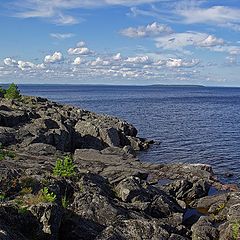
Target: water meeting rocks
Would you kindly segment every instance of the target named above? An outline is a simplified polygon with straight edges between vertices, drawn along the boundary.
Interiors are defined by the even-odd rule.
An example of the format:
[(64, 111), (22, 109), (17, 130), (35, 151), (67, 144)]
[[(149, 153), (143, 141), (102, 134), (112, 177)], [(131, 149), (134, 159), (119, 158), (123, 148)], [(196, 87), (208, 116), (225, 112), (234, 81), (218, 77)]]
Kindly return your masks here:
[[(137, 157), (137, 151), (147, 149), (151, 143), (138, 137), (136, 128), (126, 122), (113, 117), (98, 114), (70, 106), (58, 104), (39, 97), (23, 97), (19, 100), (7, 100), (0, 97), (0, 141), (2, 146), (0, 152), (0, 239), (7, 240), (77, 240), (81, 239), (92, 240), (102, 240), (151, 239), (155, 240), (222, 239), (232, 239), (238, 234), (239, 226), (240, 192), (227, 192), (222, 185), (215, 179), (211, 166), (203, 164), (160, 164), (140, 161)], [(60, 177), (53, 174), (53, 170), (57, 159), (61, 158), (71, 154), (75, 165), (75, 174), (69, 177)], [(215, 194), (210, 196), (209, 193), (216, 188)]]

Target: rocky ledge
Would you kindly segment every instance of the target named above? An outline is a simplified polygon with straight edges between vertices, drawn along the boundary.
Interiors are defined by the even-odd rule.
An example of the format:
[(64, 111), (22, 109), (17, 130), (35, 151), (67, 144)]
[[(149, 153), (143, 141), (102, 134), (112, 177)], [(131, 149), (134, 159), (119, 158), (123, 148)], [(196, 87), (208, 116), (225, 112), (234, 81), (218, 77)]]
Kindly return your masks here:
[(0, 140), (2, 144), (0, 152), (0, 240), (74, 240), (85, 239), (108, 240), (151, 239), (156, 240), (213, 239), (238, 239), (240, 222), (240, 193), (237, 188), (223, 185), (216, 180), (210, 166), (199, 164), (159, 164), (140, 162), (136, 155), (136, 151), (147, 149), (151, 142), (137, 137), (137, 130), (132, 125), (113, 117), (98, 115), (94, 113), (73, 107), (59, 104), (41, 98), (24, 96), (19, 100), (7, 100), (0, 97)]

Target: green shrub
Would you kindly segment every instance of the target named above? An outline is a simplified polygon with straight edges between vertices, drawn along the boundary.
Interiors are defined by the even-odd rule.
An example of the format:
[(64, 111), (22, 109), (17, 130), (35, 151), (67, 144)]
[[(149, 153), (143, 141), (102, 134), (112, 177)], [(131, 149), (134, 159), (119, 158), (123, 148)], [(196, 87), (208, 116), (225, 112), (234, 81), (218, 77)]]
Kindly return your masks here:
[(69, 204), (69, 200), (68, 202), (66, 194), (62, 197), (61, 201), (63, 208), (67, 208)]
[(233, 239), (236, 240), (237, 240), (239, 236), (239, 232), (240, 224), (237, 222), (233, 223), (232, 224), (232, 231)]
[(44, 202), (54, 202), (56, 199), (56, 194), (52, 193), (54, 192), (49, 192), (48, 188), (46, 187), (44, 187), (41, 191)]
[(56, 164), (53, 170), (53, 173), (55, 176), (68, 177), (74, 176), (76, 173), (75, 166), (71, 157), (69, 156), (65, 156), (64, 159), (57, 159)]
[(9, 99), (19, 99), (21, 97), (20, 92), (18, 89), (17, 85), (16, 85), (13, 83), (11, 84), (10, 85), (6, 91), (5, 95), (4, 93), (4, 98)]
[(6, 197), (5, 194), (0, 194), (0, 202), (3, 202), (4, 201)]

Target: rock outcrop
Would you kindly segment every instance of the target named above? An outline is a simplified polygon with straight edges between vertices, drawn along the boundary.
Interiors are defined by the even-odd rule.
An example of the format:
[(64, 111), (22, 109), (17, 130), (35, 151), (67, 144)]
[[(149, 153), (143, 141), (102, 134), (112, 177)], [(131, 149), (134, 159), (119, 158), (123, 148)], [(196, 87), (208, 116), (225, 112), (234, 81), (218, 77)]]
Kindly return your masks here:
[[(83, 239), (90, 240), (94, 239), (99, 240), (151, 239), (155, 240), (220, 239), (235, 239), (239, 238), (240, 206), (240, 192), (231, 192), (215, 179), (211, 167), (203, 164), (159, 164), (140, 162), (136, 155), (136, 151), (149, 148), (150, 142), (137, 137), (137, 130), (132, 125), (113, 117), (99, 115), (91, 112), (69, 106), (61, 105), (38, 97), (22, 97), (21, 101), (0, 99), (0, 141), (2, 145), (0, 152), (0, 239), (7, 240), (76, 240)], [(65, 156), (71, 156), (74, 161), (69, 163), (66, 157), (64, 161), (58, 160), (58, 164), (64, 164), (63, 176), (54, 173), (57, 158), (62, 160)], [(209, 194), (215, 188), (214, 196)]]

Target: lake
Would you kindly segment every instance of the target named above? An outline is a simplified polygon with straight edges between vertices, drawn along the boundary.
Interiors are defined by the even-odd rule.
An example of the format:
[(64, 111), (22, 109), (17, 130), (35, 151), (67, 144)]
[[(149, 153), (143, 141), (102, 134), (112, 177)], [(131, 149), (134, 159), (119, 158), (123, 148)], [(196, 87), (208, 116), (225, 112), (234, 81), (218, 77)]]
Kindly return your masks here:
[(23, 94), (40, 96), (48, 98), (55, 101), (72, 105), (92, 111), (116, 116), (133, 124), (139, 131), (139, 136), (155, 140), (159, 143), (152, 146), (148, 151), (140, 153), (140, 159), (144, 161), (167, 163), (171, 162), (204, 163), (212, 165), (216, 174), (222, 181), (230, 183), (240, 183), (240, 88), (191, 87), (155, 86), (103, 86), (81, 85), (20, 85), (19, 88)]

